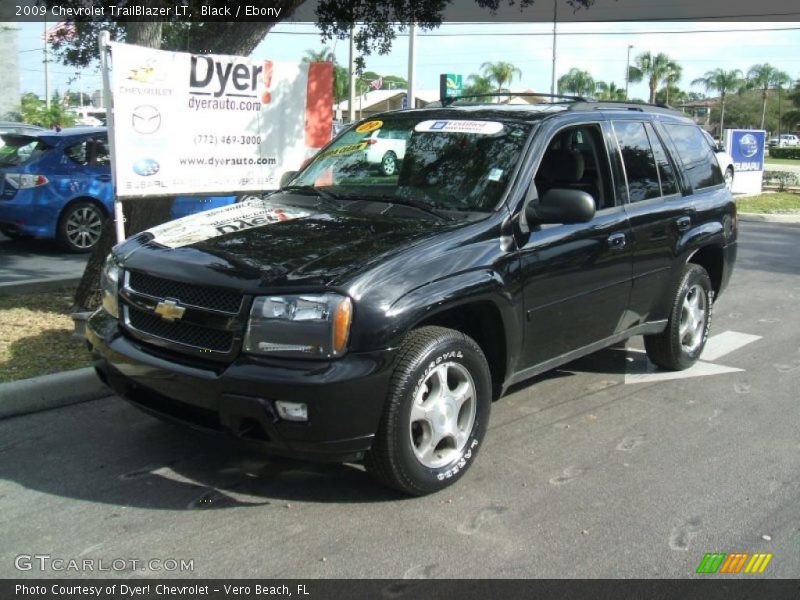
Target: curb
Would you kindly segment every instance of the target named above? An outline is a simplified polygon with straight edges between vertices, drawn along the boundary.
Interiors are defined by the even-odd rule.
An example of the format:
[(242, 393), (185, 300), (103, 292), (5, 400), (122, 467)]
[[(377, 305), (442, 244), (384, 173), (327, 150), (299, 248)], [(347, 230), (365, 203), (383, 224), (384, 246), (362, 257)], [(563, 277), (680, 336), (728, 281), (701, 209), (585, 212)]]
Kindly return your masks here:
[(789, 224), (800, 223), (800, 213), (790, 214), (774, 214), (750, 213), (738, 212), (737, 217), (743, 221), (779, 223)]
[(92, 367), (46, 375), (0, 384), (0, 419), (43, 411), (106, 397), (114, 394), (98, 378)]
[(8, 282), (0, 283), (0, 296), (8, 295), (43, 292), (56, 291), (77, 286), (82, 278), (76, 277), (74, 278), (52, 279), (38, 279)]

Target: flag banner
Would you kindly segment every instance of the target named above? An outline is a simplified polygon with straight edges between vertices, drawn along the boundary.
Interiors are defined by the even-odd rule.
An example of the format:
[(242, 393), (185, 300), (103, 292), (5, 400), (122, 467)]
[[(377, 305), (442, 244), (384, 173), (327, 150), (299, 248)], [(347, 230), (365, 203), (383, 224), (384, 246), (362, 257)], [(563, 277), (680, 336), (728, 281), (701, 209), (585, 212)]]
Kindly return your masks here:
[(205, 193), (225, 193), (277, 189), (283, 172), (299, 169), (304, 160), (330, 140), (333, 114), (332, 63), (284, 63), (221, 55), (197, 55), (156, 50), (127, 44), (112, 43), (112, 89), (114, 113), (115, 174), (118, 198)]

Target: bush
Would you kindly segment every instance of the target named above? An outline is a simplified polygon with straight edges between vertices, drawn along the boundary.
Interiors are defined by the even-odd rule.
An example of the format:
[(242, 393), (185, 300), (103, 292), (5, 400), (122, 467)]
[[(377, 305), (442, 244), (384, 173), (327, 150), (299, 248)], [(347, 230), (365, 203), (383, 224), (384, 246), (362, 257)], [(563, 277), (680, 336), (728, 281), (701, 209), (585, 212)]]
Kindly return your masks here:
[(796, 146), (794, 147), (777, 147), (769, 149), (769, 156), (773, 158), (792, 159), (796, 159), (800, 160), (800, 146)]
[(787, 186), (797, 185), (798, 181), (797, 174), (786, 171), (765, 171), (763, 177), (763, 184), (768, 185), (776, 185), (779, 187), (779, 191), (784, 191)]

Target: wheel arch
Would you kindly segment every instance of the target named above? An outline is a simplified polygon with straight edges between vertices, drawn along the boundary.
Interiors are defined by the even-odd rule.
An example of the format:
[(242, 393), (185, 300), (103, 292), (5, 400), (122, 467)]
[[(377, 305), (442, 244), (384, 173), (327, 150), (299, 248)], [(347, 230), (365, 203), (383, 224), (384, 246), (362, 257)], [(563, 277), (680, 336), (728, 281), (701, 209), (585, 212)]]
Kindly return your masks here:
[(721, 245), (713, 244), (701, 247), (690, 254), (686, 262), (699, 265), (705, 269), (709, 276), (714, 290), (715, 296), (721, 292), (724, 268), (724, 251)]

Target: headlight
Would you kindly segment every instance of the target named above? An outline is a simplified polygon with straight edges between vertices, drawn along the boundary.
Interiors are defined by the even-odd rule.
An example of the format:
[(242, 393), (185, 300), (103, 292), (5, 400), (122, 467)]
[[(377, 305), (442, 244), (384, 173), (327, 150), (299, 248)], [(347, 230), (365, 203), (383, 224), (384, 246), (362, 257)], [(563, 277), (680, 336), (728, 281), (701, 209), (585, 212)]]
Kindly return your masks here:
[(346, 350), (352, 316), (352, 304), (349, 298), (335, 294), (329, 293), (317, 295), (282, 295), (257, 297), (254, 301), (244, 342), (244, 351), (250, 353), (289, 357), (330, 358), (343, 355)]
[(119, 315), (118, 299), (119, 281), (122, 271), (113, 254), (109, 254), (104, 264), (101, 276), (102, 306), (109, 314), (118, 319)]

